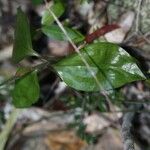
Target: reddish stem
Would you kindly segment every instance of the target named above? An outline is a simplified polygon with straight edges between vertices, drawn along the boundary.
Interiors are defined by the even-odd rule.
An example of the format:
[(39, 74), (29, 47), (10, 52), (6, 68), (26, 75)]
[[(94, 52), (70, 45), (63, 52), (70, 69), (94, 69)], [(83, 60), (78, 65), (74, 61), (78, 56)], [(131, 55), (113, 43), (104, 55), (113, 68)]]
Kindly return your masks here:
[(119, 25), (115, 24), (110, 24), (112, 25), (106, 25), (99, 29), (98, 29), (92, 33), (87, 35), (85, 38), (85, 40), (87, 43), (91, 43), (92, 42), (99, 37), (104, 35), (105, 34), (118, 28), (119, 28)]

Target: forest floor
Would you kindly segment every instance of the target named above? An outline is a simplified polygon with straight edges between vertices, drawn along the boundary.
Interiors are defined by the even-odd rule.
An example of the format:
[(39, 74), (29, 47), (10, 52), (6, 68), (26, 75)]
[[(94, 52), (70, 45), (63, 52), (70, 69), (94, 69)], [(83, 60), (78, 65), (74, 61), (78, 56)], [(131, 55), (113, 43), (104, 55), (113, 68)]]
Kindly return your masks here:
[[(126, 111), (132, 105), (135, 111), (138, 104), (140, 109), (135, 115), (133, 122), (134, 127), (132, 132), (134, 137), (136, 150), (150, 150), (150, 82), (140, 81), (128, 84), (117, 90), (120, 93), (112, 100), (114, 101), (121, 98), (130, 103), (114, 103), (115, 108), (119, 111), (114, 113), (106, 112), (100, 112), (99, 110), (95, 109), (89, 112), (84, 112), (83, 118), (76, 119), (77, 114), (82, 114), (82, 108), (78, 107), (74, 109), (68, 106), (68, 101), (72, 101), (76, 98), (81, 100), (90, 95), (93, 99), (97, 99), (96, 93), (87, 93), (75, 91), (68, 87), (52, 72), (46, 69), (43, 74), (39, 74), (41, 93), (39, 101), (32, 108), (20, 109), (15, 109), (12, 105), (12, 99), (10, 95), (13, 85), (6, 86), (0, 89), (0, 150), (6, 149), (7, 150), (30, 150), (34, 149), (39, 150), (117, 150), (123, 150), (123, 144), (120, 130), (123, 116)], [(91, 1), (80, 4), (75, 0), (70, 1), (66, 0), (65, 2), (67, 6), (65, 14), (60, 20), (62, 21), (67, 18), (72, 27), (80, 30), (84, 34), (88, 34), (93, 32), (97, 29), (109, 24), (117, 24), (121, 27), (101, 36), (98, 40), (111, 42), (132, 47), (132, 49), (127, 50), (139, 61), (148, 76), (150, 72), (150, 0), (97, 0)], [(46, 4), (35, 6), (29, 1), (17, 0), (1, 0), (0, 3), (0, 83), (14, 75), (16, 71), (17, 66), (12, 62), (11, 58), (13, 46), (13, 42), (15, 18), (17, 8), (20, 4), (26, 12), (32, 25), (38, 27), (40, 23), (41, 14)], [(52, 41), (41, 34), (34, 42), (33, 46), (37, 49), (40, 54), (51, 55), (57, 58), (67, 53), (65, 43), (60, 43)], [(22, 66), (37, 64), (40, 63), (36, 59), (33, 61), (29, 59), (21, 63)], [(88, 143), (80, 137), (94, 135), (94, 142)], [(76, 123), (78, 124), (72, 128), (70, 126)], [(76, 130), (79, 131), (79, 137), (76, 133)], [(86, 128), (82, 125), (86, 123)], [(86, 139), (93, 138), (92, 136)], [(77, 129), (82, 129), (82, 131)]]

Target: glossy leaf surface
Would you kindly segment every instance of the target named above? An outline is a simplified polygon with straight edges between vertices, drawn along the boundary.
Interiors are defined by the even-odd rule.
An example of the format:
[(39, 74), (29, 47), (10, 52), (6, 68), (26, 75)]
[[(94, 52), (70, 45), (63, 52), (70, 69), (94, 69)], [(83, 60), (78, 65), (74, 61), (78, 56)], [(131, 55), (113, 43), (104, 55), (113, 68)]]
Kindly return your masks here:
[[(54, 25), (50, 25), (52, 26), (43, 26), (42, 29), (43, 33), (45, 34), (52, 39), (57, 40), (64, 41), (68, 41), (68, 40), (66, 36), (59, 27), (60, 26)], [(76, 43), (80, 42), (84, 40), (84, 37), (81, 33), (74, 29), (69, 29), (71, 28), (64, 27), (69, 37)]]
[(74, 54), (64, 59), (57, 63), (54, 67), (57, 71), (62, 80), (69, 86), (74, 88), (78, 90), (87, 91), (96, 91), (105, 89), (106, 90), (117, 88), (127, 83), (138, 80), (142, 80), (146, 78), (138, 67), (134, 58), (129, 55), (125, 50), (118, 46), (114, 44), (110, 43), (94, 43), (96, 44), (91, 44), (87, 46), (83, 49), (81, 51), (82, 56), (84, 57), (90, 66), (90, 69), (97, 78), (98, 79), (101, 86), (101, 89), (98, 85), (95, 81), (95, 80), (89, 71), (85, 66), (80, 57), (78, 54)]
[[(25, 69), (19, 69), (17, 73), (16, 72), (17, 77), (19, 74), (19, 76), (25, 73), (27, 74), (20, 78), (21, 79), (16, 80), (14, 90), (13, 88), (12, 95), (13, 99), (13, 103), (15, 106), (16, 107), (21, 108), (28, 107), (30, 106), (38, 100), (40, 91), (37, 75), (37, 72), (35, 71), (30, 72), (30, 71), (31, 70)], [(29, 73), (27, 73), (27, 72), (29, 72)]]
[(18, 8), (16, 24), (14, 42), (13, 52), (12, 57), (13, 61), (17, 63), (26, 57), (30, 55), (33, 55), (35, 53), (32, 49), (32, 43), (31, 39), (30, 30), (28, 19), (27, 17), (21, 9), (22, 8)]
[[(56, 2), (51, 6), (51, 10), (58, 18), (64, 13), (65, 9), (63, 3), (59, 1)], [(44, 25), (48, 25), (52, 24), (55, 20), (54, 18), (49, 11), (50, 10), (45, 10), (45, 11), (42, 17), (42, 24)]]

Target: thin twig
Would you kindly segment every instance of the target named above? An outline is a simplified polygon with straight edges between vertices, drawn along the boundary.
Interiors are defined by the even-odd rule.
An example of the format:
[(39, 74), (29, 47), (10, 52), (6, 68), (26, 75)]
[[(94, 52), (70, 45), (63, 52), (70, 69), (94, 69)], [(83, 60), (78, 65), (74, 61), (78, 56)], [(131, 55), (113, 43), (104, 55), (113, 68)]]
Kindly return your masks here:
[(45, 63), (42, 63), (31, 68), (30, 67), (31, 70), (19, 76), (17, 76), (15, 75), (8, 79), (7, 79), (1, 83), (0, 82), (0, 87), (1, 89), (4, 85), (13, 83), (15, 81), (18, 79), (21, 79), (19, 78), (23, 77), (31, 72), (35, 70), (40, 71), (47, 67), (49, 64), (48, 62), (43, 62)]
[(147, 33), (143, 35), (141, 32), (142, 36), (147, 43), (150, 44), (150, 40), (146, 37), (150, 35), (150, 32), (147, 32)]
[(43, 101), (44, 106), (42, 107), (47, 108), (48, 107), (54, 102), (55, 98), (54, 98), (50, 100), (49, 100), (52, 93), (52, 92), (58, 83), (59, 81), (58, 77), (53, 84), (51, 86), (49, 90), (47, 95), (46, 96)]
[(142, 2), (142, 0), (138, 0), (137, 14), (136, 16), (135, 25), (135, 31), (128, 37), (127, 38), (124, 42), (124, 43), (128, 43), (130, 40), (131, 39), (135, 36), (139, 35), (140, 31), (139, 30), (139, 23), (140, 13)]
[(137, 11), (136, 22), (135, 32), (137, 32), (138, 34), (139, 28), (139, 22), (140, 12), (141, 8), (142, 0), (139, 0), (138, 3)]

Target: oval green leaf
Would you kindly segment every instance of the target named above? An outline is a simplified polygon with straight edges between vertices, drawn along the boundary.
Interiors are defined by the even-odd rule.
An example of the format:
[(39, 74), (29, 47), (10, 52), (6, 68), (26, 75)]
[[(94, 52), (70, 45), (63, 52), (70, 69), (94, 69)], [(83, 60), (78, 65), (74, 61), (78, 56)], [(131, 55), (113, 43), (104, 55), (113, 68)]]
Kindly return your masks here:
[(99, 81), (100, 85), (101, 85), (101, 89), (83, 62), (78, 54), (74, 54), (60, 61), (56, 64), (54, 66), (62, 80), (69, 86), (78, 90), (87, 91), (109, 90), (123, 86), (124, 84), (139, 80), (143, 80), (146, 78), (145, 77), (139, 68), (136, 63), (136, 60), (132, 57), (123, 49), (117, 45), (110, 43), (94, 43), (96, 44), (91, 44), (87, 46), (83, 49), (81, 51), (82, 56), (84, 57), (90, 66), (90, 68)]
[[(16, 74), (20, 76), (21, 75), (22, 77), (20, 79), (16, 80), (15, 85), (15, 86), (12, 92), (13, 102), (14, 106), (18, 108), (23, 108), (28, 107), (30, 106), (38, 100), (40, 91), (38, 80), (37, 73), (36, 71), (32, 71), (31, 73), (31, 71), (27, 69), (22, 68), (18, 70)], [(23, 77), (22, 74), (25, 74)]]
[(35, 53), (32, 49), (32, 42), (30, 32), (30, 28), (27, 16), (25, 14), (21, 9), (22, 8), (18, 8), (17, 14), (16, 25), (15, 31), (14, 44), (13, 50), (12, 59), (15, 63), (17, 63), (23, 59), (28, 56), (31, 56), (35, 54)]
[[(61, 1), (58, 1), (56, 2), (52, 5), (50, 9), (51, 9), (51, 10), (58, 18), (63, 14), (65, 10), (64, 5)], [(42, 25), (48, 25), (52, 24), (55, 20), (54, 18), (49, 11), (50, 10), (45, 10), (43, 14), (42, 19), (41, 21)]]
[[(60, 28), (59, 26), (55, 25), (51, 25), (49, 26), (43, 26), (42, 29), (43, 33), (52, 39), (57, 40), (64, 41), (68, 41), (68, 39), (61, 29)], [(64, 27), (64, 28), (66, 31), (68, 35), (71, 39), (73, 42), (78, 43), (83, 41), (84, 40), (84, 36), (78, 31), (74, 29), (71, 29), (67, 27)]]

